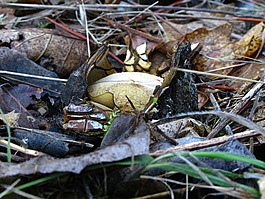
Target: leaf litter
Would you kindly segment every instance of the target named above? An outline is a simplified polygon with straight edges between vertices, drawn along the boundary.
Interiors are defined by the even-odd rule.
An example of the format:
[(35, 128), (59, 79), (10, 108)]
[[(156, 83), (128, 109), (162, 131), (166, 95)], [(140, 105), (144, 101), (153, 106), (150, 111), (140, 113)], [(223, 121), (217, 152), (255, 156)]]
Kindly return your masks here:
[[(253, 148), (263, 144), (264, 128), (255, 123), (264, 120), (262, 110), (264, 111), (263, 83), (250, 84), (244, 90), (240, 81), (219, 81), (223, 79), (200, 74), (196, 76), (181, 72), (173, 73), (181, 79), (171, 79), (158, 98), (158, 106), (153, 103), (147, 117), (136, 109), (133, 114), (119, 113), (113, 119), (103, 140), (101, 135), (62, 128), (63, 108), (60, 98), (62, 91), (67, 95), (67, 91), (61, 78), (68, 78), (71, 73), (79, 68), (82, 81), (86, 78), (82, 70), (87, 58), (87, 42), (76, 36), (75, 31), (84, 33), (84, 27), (77, 23), (75, 16), (65, 14), (73, 11), (67, 11), (59, 17), (58, 22), (62, 24), (68, 32), (51, 29), (31, 28), (28, 20), (14, 25), (19, 26), (20, 30), (10, 29), (14, 26), (4, 25), (0, 33), (1, 49), (1, 84), (1, 108), (7, 117), (13, 114), (14, 119), (9, 122), (12, 130), (11, 145), (4, 140), (8, 138), (4, 129), (1, 133), (0, 178), (3, 179), (14, 176), (41, 174), (50, 174), (56, 172), (66, 172), (85, 175), (95, 178), (104, 177), (101, 171), (94, 169), (106, 166), (108, 178), (122, 183), (125, 187), (136, 182), (140, 187), (131, 187), (124, 197), (124, 190), (110, 180), (106, 181), (109, 191), (105, 190), (106, 195), (125, 198), (147, 186), (147, 182), (138, 178), (142, 170), (150, 166), (155, 157), (162, 157), (164, 153), (183, 151), (210, 152), (217, 151), (233, 153), (251, 158), (256, 158), (243, 144), (248, 145)], [(128, 15), (120, 17), (121, 11), (116, 10), (119, 4), (105, 4), (107, 8), (99, 4), (98, 9), (105, 9), (105, 15), (97, 11), (88, 11), (89, 22), (87, 30), (93, 36), (90, 44), (94, 50), (98, 47), (92, 43), (106, 41), (110, 46), (111, 52), (117, 52), (107, 63), (120, 73), (120, 63), (128, 56), (131, 61), (124, 63), (141, 71), (168, 77), (172, 71), (169, 66), (190, 67), (189, 46), (184, 43), (189, 42), (193, 45), (202, 44), (202, 48), (194, 62), (195, 70), (220, 74), (259, 80), (263, 78), (262, 65), (262, 49), (264, 41), (264, 22), (252, 24), (252, 28), (244, 29), (239, 39), (232, 38), (233, 28), (237, 25), (236, 16), (229, 11), (224, 15), (213, 14), (207, 7), (207, 15), (199, 15), (206, 10), (187, 11), (185, 6), (176, 8), (195, 17), (196, 22), (184, 17), (174, 21), (166, 10), (172, 8), (165, 6), (166, 11), (160, 11), (153, 5), (148, 9), (155, 9), (149, 17), (145, 18), (146, 13), (128, 11)], [(169, 159), (165, 162), (157, 162), (157, 166), (163, 163), (182, 164), (184, 169), (187, 164), (201, 175), (199, 166), (212, 168), (230, 171), (243, 170), (251, 165), (243, 162), (202, 157), (198, 159), (190, 158), (184, 161), (177, 155), (173, 159)], [(168, 184), (164, 187), (149, 181), (150, 185), (160, 187), (154, 192), (139, 191), (139, 196), (158, 194), (162, 197), (169, 195), (167, 188), (174, 189), (175, 193), (170, 193), (176, 197), (188, 191)], [(172, 90), (172, 84), (185, 88), (192, 87), (194, 91), (183, 91), (188, 96), (182, 98)], [(233, 193), (234, 197), (242, 198), (242, 194), (246, 196), (255, 198), (258, 194), (248, 186), (243, 192)], [(221, 110), (227, 112), (209, 111), (215, 109), (207, 99), (208, 94), (214, 94)], [(92, 71), (99, 70), (105, 71), (110, 70), (97, 63), (103, 58), (99, 56), (90, 67)], [(81, 185), (89, 188), (81, 191), (81, 197), (91, 192), (90, 187), (94, 187), (89, 180)], [(6, 163), (5, 147), (12, 149), (12, 163)], [(222, 136), (222, 129), (228, 125), (235, 134)], [(31, 77), (22, 77), (8, 74), (4, 71), (33, 75)], [(123, 112), (127, 106), (135, 107), (129, 97), (127, 102), (120, 108)], [(86, 126), (94, 123), (86, 118), (96, 117), (91, 114), (85, 118)], [(131, 167), (118, 166), (118, 171), (113, 165), (124, 162)], [(85, 89), (81, 90), (77, 97), (87, 97)], [(14, 11), (19, 9), (11, 8), (8, 21), (2, 20), (9, 23)], [(165, 178), (175, 179), (179, 174), (167, 174)], [(218, 16), (229, 22), (214, 23)], [(228, 195), (227, 190), (211, 186), (214, 189)], [(141, 160), (141, 155), (149, 155), (150, 160), (146, 161)], [(196, 83), (200, 91), (198, 100), (194, 84)], [(66, 102), (73, 100), (74, 94), (68, 94)], [(180, 120), (175, 117), (181, 112), (185, 118)], [(98, 188), (91, 191), (95, 196), (100, 192)], [(255, 121), (246, 119), (251, 112)], [(210, 23), (205, 25), (205, 18), (212, 18)], [(139, 60), (148, 64), (142, 69)], [(42, 21), (43, 13), (36, 11)], [(262, 195), (262, 180), (260, 176), (260, 190)], [(108, 9), (108, 5), (113, 6), (114, 12)], [(234, 90), (242, 87), (240, 94)], [(245, 73), (246, 69), (251, 68), (251, 73)], [(155, 145), (161, 145), (162, 148), (154, 149)], [(35, 76), (42, 76), (44, 79), (35, 79)], [(198, 108), (206, 112), (195, 112)], [(1, 4), (3, 10), (8, 4)], [(133, 17), (136, 24), (130, 24)], [(163, 120), (165, 124), (155, 125)], [(234, 21), (229, 23), (231, 14)], [(262, 16), (254, 16), (262, 21)], [(74, 28), (74, 30), (69, 29), (66, 24)], [(181, 107), (185, 99), (186, 106)], [(61, 191), (54, 191), (55, 196)], [(139, 46), (146, 47), (142, 51)], [(238, 122), (228, 124), (232, 120)], [(52, 76), (53, 80), (45, 79)], [(89, 170), (97, 171), (92, 174)], [(162, 20), (161, 15), (167, 19)], [(112, 29), (106, 30), (104, 26)], [(76, 101), (76, 105), (82, 104)], [(200, 187), (198, 180), (196, 185)], [(255, 97), (257, 102), (253, 103)], [(175, 100), (176, 95), (179, 101)], [(177, 107), (172, 111), (173, 106)]]

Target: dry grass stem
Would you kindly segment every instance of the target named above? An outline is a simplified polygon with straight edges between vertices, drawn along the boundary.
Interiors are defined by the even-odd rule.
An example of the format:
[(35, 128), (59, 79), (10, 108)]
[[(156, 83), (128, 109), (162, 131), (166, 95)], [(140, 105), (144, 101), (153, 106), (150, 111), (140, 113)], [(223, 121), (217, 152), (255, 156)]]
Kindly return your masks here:
[(258, 133), (253, 130), (250, 130), (232, 135), (226, 135), (221, 137), (215, 138), (211, 138), (213, 139), (197, 142), (195, 142), (183, 145), (173, 147), (161, 150), (156, 151), (151, 153), (148, 154), (153, 157), (157, 157), (163, 154), (174, 151), (190, 151), (197, 150), (203, 148), (219, 145), (226, 142), (230, 139), (240, 139), (258, 136), (261, 134), (259, 133)]
[[(34, 150), (24, 148), (17, 145), (13, 143), (10, 143), (10, 148), (11, 148), (18, 151), (28, 155), (35, 156), (45, 155), (44, 154), (44, 153)], [(4, 140), (0, 140), (0, 144), (4, 144), (2, 145), (6, 146), (8, 145), (8, 141)]]
[(0, 74), (5, 75), (12, 75), (24, 77), (36, 78), (37, 79), (49, 80), (54, 81), (65, 82), (69, 81), (67, 79), (63, 79), (57, 78), (47, 77), (35, 75), (27, 74), (23, 73), (19, 73), (15, 72), (7, 71), (0, 70)]

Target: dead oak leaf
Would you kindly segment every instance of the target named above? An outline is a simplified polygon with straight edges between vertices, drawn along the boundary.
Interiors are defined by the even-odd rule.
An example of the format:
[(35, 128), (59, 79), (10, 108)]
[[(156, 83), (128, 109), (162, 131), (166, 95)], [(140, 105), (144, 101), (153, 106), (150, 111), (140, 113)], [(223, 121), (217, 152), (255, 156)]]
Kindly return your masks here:
[(193, 44), (195, 43), (199, 43), (203, 44), (202, 54), (204, 52), (208, 52), (217, 50), (222, 48), (228, 44), (229, 42), (230, 44), (230, 37), (232, 30), (232, 25), (228, 23), (221, 25), (211, 30), (209, 30), (205, 28), (200, 28), (192, 32), (185, 35), (184, 38)]
[(163, 22), (160, 24), (161, 26), (156, 25), (158, 24), (151, 24), (146, 27), (146, 30), (149, 32), (153, 32), (153, 33), (162, 31), (163, 33), (162, 38), (166, 41), (178, 40), (179, 39), (184, 35), (193, 31), (199, 28), (202, 28), (203, 26), (203, 25), (200, 21), (192, 22), (185, 24), (179, 24), (168, 21), (167, 22)]
[[(229, 42), (222, 45), (217, 44), (212, 46), (205, 46), (202, 51), (202, 55), (203, 54), (207, 56), (201, 56), (196, 60), (195, 65), (197, 70), (206, 71), (219, 69), (236, 64), (238, 62), (224, 61), (225, 60), (238, 60), (247, 57), (251, 56), (260, 48), (262, 40), (262, 33), (264, 29), (264, 23), (259, 23), (247, 32), (243, 37), (243, 38), (235, 42)], [(222, 70), (217, 73), (226, 75), (230, 73), (233, 69), (232, 68), (228, 69)], [(219, 43), (225, 40), (223, 37), (220, 38), (216, 37)], [(200, 42), (203, 43), (205, 42)]]
[(203, 28), (201, 23), (199, 22), (193, 22), (186, 24), (177, 24), (170, 22), (166, 22), (168, 23), (164, 23), (160, 24), (163, 26), (164, 32), (165, 30), (164, 36), (170, 40), (180, 39), (184, 35), (185, 35), (191, 32), (200, 29), (198, 28)]
[[(249, 30), (244, 36), (244, 37), (237, 42), (236, 41), (234, 49), (236, 54), (248, 57), (252, 55), (258, 50), (261, 45), (262, 41), (262, 33), (264, 29), (264, 24), (261, 22)], [(242, 47), (247, 50), (242, 50)]]
[[(199, 43), (203, 44), (203, 48), (201, 51), (202, 54), (218, 50), (230, 43), (230, 37), (232, 29), (232, 25), (228, 23), (221, 25), (213, 29), (209, 30), (206, 28), (199, 28), (193, 31), (186, 34), (180, 38), (177, 35), (175, 40), (170, 40), (172, 41), (167, 42), (161, 46), (159, 46), (159, 51), (160, 51), (166, 54), (172, 54), (175, 52), (176, 48), (181, 40), (184, 40), (193, 44)], [(202, 63), (198, 61), (196, 65), (203, 67), (203, 63), (205, 62), (205, 58)]]

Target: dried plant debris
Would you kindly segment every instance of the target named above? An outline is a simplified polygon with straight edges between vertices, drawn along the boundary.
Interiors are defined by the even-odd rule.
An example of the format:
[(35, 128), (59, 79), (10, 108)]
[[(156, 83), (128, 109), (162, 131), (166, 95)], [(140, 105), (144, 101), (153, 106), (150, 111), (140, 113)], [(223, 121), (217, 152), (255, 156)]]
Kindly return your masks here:
[(11, 46), (11, 48), (16, 50), (20, 52), (28, 58), (45, 66), (57, 73), (61, 77), (67, 77), (75, 70), (83, 64), (87, 58), (87, 47), (86, 42), (57, 31), (48, 29), (23, 29), (19, 30), (0, 30), (0, 40), (2, 43), (6, 43)]
[[(250, 166), (250, 164), (245, 163), (237, 161), (232, 161), (214, 158), (206, 157), (198, 157), (196, 158), (188, 157), (189, 161), (199, 166), (205, 167), (202, 163), (204, 163), (211, 168), (232, 171), (237, 169), (242, 170), (245, 168)], [(255, 158), (253, 154), (242, 144), (238, 141), (233, 139), (231, 139), (226, 142), (225, 143), (218, 146), (207, 147), (207, 148), (196, 150), (192, 152), (226, 152), (244, 156), (247, 157)], [(179, 144), (177, 145), (182, 145), (200, 141), (207, 140), (206, 139), (202, 137), (188, 136), (189, 137), (185, 137), (181, 138), (175, 140)], [(175, 146), (170, 143), (166, 141), (162, 141), (151, 146), (150, 151), (152, 152), (157, 151), (163, 149), (169, 148)], [(183, 160), (177, 157), (176, 157), (166, 160), (170, 162), (185, 163)]]
[[(239, 115), (235, 114), (231, 112), (231, 113), (220, 111), (203, 111), (199, 112), (195, 111), (197, 112), (189, 112), (177, 114), (171, 117), (161, 119), (151, 124), (153, 125), (157, 125), (166, 123), (176, 120), (176, 118), (184, 117), (188, 116), (205, 115), (216, 115), (220, 117), (224, 118), (229, 121), (231, 120), (236, 122), (242, 125), (254, 130), (263, 135), (265, 135), (265, 129), (249, 119), (243, 117)], [(221, 122), (217, 123), (220, 124)]]
[(73, 72), (68, 79), (66, 86), (63, 89), (60, 95), (60, 96), (62, 103), (66, 105), (70, 103), (73, 97), (82, 98), (84, 97), (87, 89), (87, 84), (80, 70), (77, 70)]
[(12, 86), (3, 86), (0, 90), (0, 107), (4, 113), (7, 113), (13, 111), (20, 114), (20, 116), (17, 122), (19, 126), (27, 127), (31, 128), (36, 126), (38, 122), (34, 115), (38, 113), (36, 111), (27, 109), (29, 105), (32, 105), (37, 103), (38, 102), (30, 97), (35, 96), (36, 99), (40, 99), (40, 96), (43, 91), (42, 89), (36, 88), (27, 85), (19, 84), (21, 85), (10, 87)]
[[(12, 80), (16, 80), (17, 79), (19, 83), (22, 81), (30, 84), (40, 88), (43, 88), (45, 92), (50, 92), (48, 93), (52, 96), (59, 96), (59, 94), (62, 90), (64, 86), (62, 82), (47, 80), (45, 77), (59, 78), (57, 74), (46, 69), (38, 65), (34, 62), (30, 60), (18, 51), (5, 47), (1, 47), (0, 50), (0, 69), (4, 71), (6, 71), (18, 73), (23, 74), (21, 76), (17, 75), (4, 75), (12, 78)], [(42, 76), (39, 78), (33, 78), (31, 75)], [(24, 74), (30, 75), (28, 76), (26, 77), (22, 76)]]
[[(159, 110), (154, 114), (154, 118), (163, 118), (168, 117), (174, 115), (178, 113), (185, 112), (194, 111), (198, 109), (198, 99), (197, 90), (192, 74), (183, 72), (177, 71), (174, 75), (171, 81), (168, 86), (163, 92), (159, 98), (156, 108)], [(193, 53), (194, 53), (191, 49), (190, 43), (182, 42), (184, 43), (180, 43), (171, 61), (171, 69), (173, 72), (174, 68), (184, 68), (191, 69), (193, 60), (195, 58)], [(185, 100), (184, 102), (183, 97)], [(167, 77), (164, 78), (167, 79)], [(170, 75), (170, 70), (169, 73)]]
[[(246, 63), (242, 66), (231, 72), (231, 75), (248, 79), (253, 79), (255, 80), (262, 79), (264, 72), (264, 64), (265, 60), (264, 56), (258, 56), (258, 60), (257, 58), (254, 62), (250, 61), (250, 63)], [(230, 84), (228, 85), (232, 87), (239, 88), (237, 93), (240, 93), (240, 91), (245, 92), (246, 89), (243, 89), (251, 86), (251, 83), (243, 80), (242, 81), (238, 80), (240, 81), (234, 81)]]
[[(185, 38), (186, 39), (193, 44), (198, 43), (203, 44), (203, 48), (200, 56), (196, 60), (195, 64), (197, 69), (203, 71), (220, 70), (218, 73), (226, 75), (230, 73), (234, 68), (230, 68), (226, 69), (225, 67), (231, 66), (237, 64), (236, 60), (243, 60), (255, 54), (260, 47), (262, 42), (262, 35), (264, 28), (264, 24), (261, 22), (248, 31), (242, 38), (237, 41), (232, 41), (231, 43), (232, 24), (228, 23), (223, 24), (218, 26), (213, 29), (208, 29), (204, 27), (198, 28), (192, 31), (188, 32), (185, 28), (188, 28), (183, 25), (179, 25), (181, 28), (177, 29), (183, 34), (176, 33), (174, 36), (170, 36), (171, 42), (177, 39)], [(174, 26), (179, 24), (171, 24), (169, 25)], [(184, 26), (184, 30), (182, 31), (182, 26)]]
[[(4, 113), (0, 117), (1, 126), (0, 135), (0, 179), (23, 176), (24, 183), (43, 174), (49, 178), (51, 173), (75, 177), (66, 179), (61, 175), (63, 182), (59, 185), (65, 188), (74, 184), (69, 190), (78, 194), (75, 198), (109, 197), (116, 198), (141, 197), (155, 198), (168, 196), (182, 198), (185, 193), (197, 193), (204, 188), (210, 188), (215, 195), (214, 190), (240, 198), (252, 198), (259, 195), (259, 190), (248, 185), (242, 173), (252, 165), (264, 168), (264, 162), (256, 159), (255, 145), (264, 143), (264, 84), (260, 82), (243, 87), (241, 82), (235, 81), (228, 88), (228, 80), (214, 80), (203, 74), (197, 75), (182, 71), (198, 70), (215, 73), (214, 75), (231, 75), (260, 80), (264, 76), (263, 71), (264, 16), (255, 11), (263, 12), (264, 2), (258, 0), (248, 5), (252, 13), (237, 12), (238, 8), (215, 1), (203, 2), (199, 0), (175, 2), (169, 6), (157, 7), (161, 1), (149, 7), (130, 2), (125, 8), (123, 3), (110, 0), (101, 4), (91, 3), (83, 6), (87, 12), (81, 10), (82, 4), (78, 5), (80, 20), (73, 11), (78, 8), (76, 3), (60, 1), (60, 5), (44, 5), (48, 2), (33, 1), (43, 8), (40, 12), (34, 8), (35, 4), (1, 4), (1, 6), (11, 6), (11, 9), (0, 8), (0, 27), (5, 29), (0, 30), (0, 107)], [(56, 197), (57, 187), (52, 184), (59, 182), (55, 180), (42, 190), (36, 184), (38, 197)], [(255, 172), (250, 174), (259, 177), (260, 194), (264, 195), (262, 170), (252, 167)], [(0, 198), (9, 190), (1, 181)], [(226, 124), (232, 129), (229, 135), (221, 135)], [(188, 7), (202, 2), (206, 7)], [(171, 172), (159, 177), (150, 175), (162, 174), (164, 170)], [(205, 176), (211, 176), (208, 180), (200, 175), (206, 171)], [(50, 28), (56, 26), (57, 30), (42, 28), (46, 25)], [(236, 0), (237, 6), (246, 6), (245, 2), (240, 4)], [(249, 151), (242, 143), (255, 150)], [(241, 20), (256, 21), (247, 24)], [(99, 46), (93, 55), (87, 56)], [(150, 3), (145, 0), (137, 3)], [(203, 193), (199, 197), (209, 196)], [(219, 157), (224, 154), (230, 157)], [(239, 186), (238, 179), (243, 181)], [(220, 8), (216, 3), (224, 5)], [(209, 91), (211, 101), (208, 100)], [(249, 129), (244, 132), (240, 129)], [(49, 1), (54, 4), (59, 2)], [(147, 180), (142, 178), (154, 178)]]
[[(260, 48), (262, 39), (262, 35), (264, 28), (264, 23), (259, 23), (251, 29), (245, 34), (243, 38), (239, 40), (234, 42), (230, 42), (230, 35), (231, 31), (228, 30), (232, 27), (227, 24), (220, 26), (209, 32), (204, 29), (204, 31), (197, 30), (185, 36), (192, 42), (200, 42), (205, 44), (202, 50), (202, 55), (196, 60), (197, 69), (204, 71), (209, 71), (219, 69), (223, 69), (216, 73), (225, 74), (229, 74), (233, 68), (225, 69), (225, 67), (237, 64), (236, 60), (241, 60), (251, 56)], [(220, 43), (216, 43), (217, 40)]]
[(0, 115), (0, 120), (1, 120), (6, 124), (12, 126), (16, 126), (18, 125), (18, 121), (20, 116), (20, 113), (16, 113), (14, 109), (13, 111), (10, 112), (2, 115)]
[(129, 114), (122, 114), (114, 120), (110, 128), (102, 141), (101, 146), (102, 147), (110, 145), (115, 143), (116, 142), (121, 142), (125, 140), (132, 135), (141, 133), (145, 135), (142, 139), (143, 143), (146, 143), (150, 141), (146, 139), (145, 141), (146, 137), (150, 136), (150, 132), (148, 127), (145, 121), (141, 117), (139, 118), (136, 116)]
[[(114, 193), (111, 196), (111, 198), (126, 198), (131, 197), (131, 198), (135, 197), (135, 193), (137, 192), (138, 196), (144, 196), (149, 195), (150, 197), (153, 193), (154, 195), (160, 193), (161, 193), (161, 195), (166, 192), (167, 194), (168, 190), (168, 187), (163, 183), (162, 182), (149, 179), (136, 179), (134, 180), (128, 181), (124, 181), (118, 184), (118, 185), (115, 189)], [(148, 189), (145, 188), (148, 187)]]
[(43, 155), (32, 159), (22, 163), (17, 164), (0, 162), (0, 178), (9, 177), (7, 176), (24, 175), (35, 174), (36, 172), (45, 174), (55, 172), (66, 172), (79, 173), (86, 167), (91, 165), (100, 164), (106, 162), (113, 162), (121, 160), (130, 157), (144, 154), (148, 154), (149, 150), (149, 146), (150, 140), (148, 132), (139, 131), (125, 139), (121, 142), (116, 143), (93, 152), (75, 157), (56, 159), (52, 157), (47, 155)]
[(68, 142), (64, 142), (64, 140), (73, 140), (75, 139), (71, 136), (54, 132), (37, 130), (39, 131), (28, 131), (16, 129), (13, 134), (14, 137), (20, 139), (24, 144), (28, 148), (39, 151), (57, 157), (63, 157), (68, 153), (70, 149), (69, 144)]
[[(166, 135), (174, 139), (174, 138), (178, 138), (192, 136), (198, 136), (203, 137), (207, 136), (210, 131), (210, 127), (207, 126), (201, 122), (192, 118), (182, 118), (184, 119), (179, 119), (174, 121), (163, 124), (157, 125), (157, 128), (161, 131)], [(158, 141), (166, 140), (158, 133), (156, 133), (155, 136), (156, 140)]]

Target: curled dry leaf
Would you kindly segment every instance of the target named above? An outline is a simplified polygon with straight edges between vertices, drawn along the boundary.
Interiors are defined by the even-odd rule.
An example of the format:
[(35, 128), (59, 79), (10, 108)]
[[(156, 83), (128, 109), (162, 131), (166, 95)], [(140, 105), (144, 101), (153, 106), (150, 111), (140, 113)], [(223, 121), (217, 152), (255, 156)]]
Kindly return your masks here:
[(208, 95), (206, 93), (199, 91), (197, 91), (198, 95), (198, 109), (201, 110), (208, 101), (209, 99)]
[[(226, 31), (229, 25), (223, 25), (211, 31), (209, 35), (208, 39), (203, 39), (200, 32), (196, 31), (187, 35), (187, 38), (193, 43), (198, 41), (198, 38), (202, 38), (200, 42), (206, 45), (202, 49), (202, 54), (207, 55), (207, 57), (202, 55), (198, 57), (195, 64), (196, 64), (198, 70), (207, 71), (212, 70), (219, 69), (236, 64), (238, 62), (234, 61), (235, 62), (220, 60), (215, 59), (222, 59), (235, 60), (244, 59), (244, 57), (248, 57), (252, 55), (260, 48), (262, 39), (262, 33), (264, 29), (264, 23), (259, 23), (251, 29), (245, 34), (243, 38), (238, 41), (232, 43), (229, 41), (230, 35), (228, 38)], [(222, 74), (226, 75), (232, 71), (232, 68), (228, 69), (222, 70), (218, 74)], [(224, 35), (220, 37), (210, 37), (214, 34), (219, 34)]]
[(18, 124), (18, 118), (19, 120), (20, 113), (15, 113), (15, 110), (13, 110), (13, 111), (3, 115), (0, 115), (0, 120), (4, 121), (5, 123), (5, 119), (6, 119), (9, 125), (12, 126), (17, 126)]
[[(179, 45), (179, 41), (183, 39), (186, 41), (190, 42), (191, 44), (195, 44), (199, 43), (203, 44), (203, 48), (201, 51), (202, 54), (220, 49), (226, 45), (230, 42), (230, 37), (232, 30), (232, 25), (228, 23), (221, 25), (213, 29), (209, 30), (206, 28), (199, 28), (180, 37), (180, 34), (176, 34), (174, 39), (167, 42), (163, 45), (159, 47), (159, 51), (166, 53), (173, 54), (177, 48), (175, 47)], [(195, 65), (202, 67), (204, 62), (200, 63), (198, 63)], [(203, 68), (202, 68), (201, 70), (207, 70)], [(173, 38), (172, 34), (170, 38)]]
[(45, 59), (41, 62), (48, 62), (49, 67), (53, 66), (56, 73), (61, 77), (66, 77), (72, 72), (82, 65), (87, 58), (87, 50), (86, 42), (79, 40), (75, 38), (71, 38), (63, 35), (57, 31), (46, 29), (22, 29), (20, 30), (0, 30), (0, 41), (4, 43), (8, 43), (12, 48), (17, 50), (33, 61), (40, 61), (41, 57)]
[[(193, 31), (199, 28), (202, 28), (203, 26), (204, 25), (200, 22), (196, 21), (197, 22), (192, 22), (185, 24), (178, 24), (170, 22), (164, 23), (161, 24), (165, 32), (164, 33), (165, 38), (167, 38), (169, 40), (173, 40), (180, 39), (184, 35)], [(177, 30), (179, 31), (176, 31)]]
[(196, 29), (196, 30), (185, 35), (184, 37), (192, 43), (192, 44), (197, 43), (201, 43), (203, 44), (203, 48), (201, 52), (204, 53), (214, 51), (222, 48), (227, 45), (230, 41), (230, 37), (232, 30), (232, 25), (228, 23), (221, 25), (213, 29), (209, 30), (206, 28), (202, 28)]
[[(237, 60), (241, 60), (252, 55), (257, 52), (261, 45), (262, 41), (262, 33), (264, 29), (264, 24), (261, 22), (249, 30), (240, 40), (233, 42), (230, 41), (232, 29), (232, 25), (228, 23), (219, 26), (213, 29), (209, 30), (206, 28), (199, 28), (182, 36), (186, 40), (187, 40), (193, 44), (199, 43), (203, 44), (203, 48), (200, 56), (196, 59), (195, 64), (196, 68), (201, 71), (206, 71), (219, 69), (236, 64), (237, 64), (236, 59)], [(170, 37), (172, 40), (166, 43), (166, 44), (159, 48), (160, 51), (165, 52), (172, 52), (176, 45), (177, 45), (177, 41), (181, 39), (181, 34), (172, 34), (169, 32)], [(233, 69), (232, 68), (228, 69), (220, 70), (218, 73), (226, 75), (230, 73)], [(236, 60), (232, 61), (216, 60), (218, 59)], [(188, 31), (184, 29), (184, 34)], [(181, 31), (181, 25), (180, 28)]]
[[(182, 118), (184, 119), (179, 119), (174, 121), (163, 124), (157, 126), (163, 133), (169, 137), (174, 138), (178, 138), (192, 136), (200, 136), (204, 137), (207, 136), (210, 131), (210, 128), (206, 125), (199, 121), (192, 118)], [(153, 134), (156, 138), (156, 140), (163, 141), (166, 139), (158, 133)]]
[[(128, 138), (136, 134), (143, 133), (144, 133), (144, 137), (140, 138), (143, 142), (144, 143), (148, 143), (148, 147), (150, 143), (149, 144), (150, 140), (149, 135), (150, 135), (150, 131), (146, 123), (142, 117), (136, 117), (135, 115), (129, 114), (120, 114), (119, 117), (115, 118), (115, 119), (111, 125), (110, 128), (103, 139), (101, 145), (101, 147), (105, 147), (113, 144), (117, 142), (122, 142)], [(143, 147), (145, 146), (140, 146)]]
[[(115, 106), (122, 107), (126, 106), (128, 104), (128, 100), (126, 96), (130, 99), (137, 110), (142, 110), (150, 99), (156, 86), (162, 84), (163, 79), (159, 77), (145, 73), (135, 72), (126, 72), (120, 73), (110, 75), (97, 81), (92, 85), (88, 87), (88, 91), (90, 98), (94, 101), (102, 104), (111, 108), (114, 108)], [(127, 108), (131, 110), (131, 106)]]

